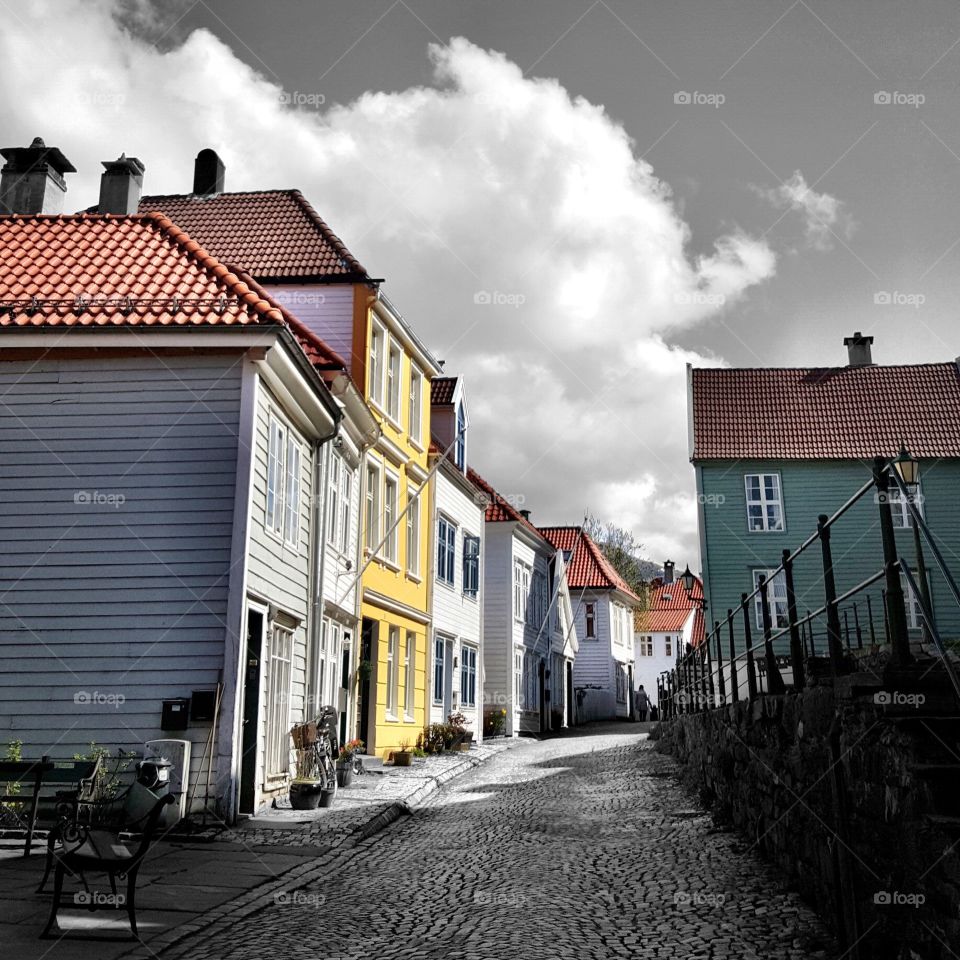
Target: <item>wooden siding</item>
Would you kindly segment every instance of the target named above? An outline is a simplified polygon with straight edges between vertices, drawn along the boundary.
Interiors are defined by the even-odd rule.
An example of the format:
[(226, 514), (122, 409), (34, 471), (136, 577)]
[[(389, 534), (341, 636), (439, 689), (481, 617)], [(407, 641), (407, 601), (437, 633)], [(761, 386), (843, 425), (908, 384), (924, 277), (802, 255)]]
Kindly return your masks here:
[(282, 305), (322, 339), (349, 364), (353, 345), (353, 325), (354, 291), (352, 284), (269, 284), (264, 288)]
[(0, 742), (22, 739), (24, 756), (68, 757), (95, 742), (112, 749), (141, 750), (146, 740), (165, 738), (191, 739), (193, 775), (198, 771), (210, 723), (192, 723), (187, 731), (160, 731), (161, 700), (216, 687), (223, 661), (236, 467), (241, 358), (228, 356), (144, 357), (71, 359), (0, 363), (0, 583)]
[(513, 708), (513, 632), (512, 609), (512, 534), (507, 524), (491, 523), (485, 525), (483, 576), (484, 632), (483, 642), (484, 700), (487, 706), (507, 709), (509, 715)]

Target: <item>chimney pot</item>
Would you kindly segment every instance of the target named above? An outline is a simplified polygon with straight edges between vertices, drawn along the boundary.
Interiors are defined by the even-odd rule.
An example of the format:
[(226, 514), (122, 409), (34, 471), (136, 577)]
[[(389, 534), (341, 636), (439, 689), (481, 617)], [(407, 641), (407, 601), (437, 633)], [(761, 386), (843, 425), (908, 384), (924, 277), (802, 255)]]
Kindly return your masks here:
[(199, 152), (195, 160), (193, 191), (194, 195), (209, 195), (222, 193), (224, 189), (225, 177), (225, 167), (221, 159), (215, 151), (209, 148), (205, 148)]
[(669, 560), (665, 560), (663, 564), (664, 571), (663, 584), (674, 584), (674, 575), (675, 565), (673, 561)]
[(0, 170), (0, 212), (8, 214), (58, 214), (63, 211), (66, 183), (63, 174), (77, 171), (57, 147), (46, 147), (42, 138), (36, 137), (28, 147), (9, 147), (0, 149), (0, 153), (6, 162)]
[(135, 157), (127, 158), (124, 153), (116, 161), (102, 161), (104, 172), (101, 177), (98, 213), (103, 214), (129, 215), (137, 213), (143, 184), (144, 164)]
[(871, 346), (874, 341), (873, 336), (863, 336), (860, 331), (856, 331), (853, 336), (844, 338), (844, 344), (848, 350), (848, 363), (850, 367), (872, 365), (872, 355)]
[(521, 509), (517, 510), (524, 519), (529, 521), (531, 512), (529, 509)]

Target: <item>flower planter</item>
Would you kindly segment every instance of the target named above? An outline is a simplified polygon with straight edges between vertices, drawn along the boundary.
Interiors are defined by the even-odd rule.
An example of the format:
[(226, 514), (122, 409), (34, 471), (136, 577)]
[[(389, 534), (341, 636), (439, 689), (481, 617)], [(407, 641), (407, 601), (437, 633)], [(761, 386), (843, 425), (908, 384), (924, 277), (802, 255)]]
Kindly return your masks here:
[(321, 789), (322, 785), (320, 781), (296, 781), (290, 784), (290, 799), (291, 807), (296, 810), (314, 810), (318, 808), (321, 798)]
[(350, 787), (353, 777), (353, 764), (351, 760), (350, 764), (337, 764), (337, 782), (340, 787)]
[(413, 755), (411, 751), (396, 751), (393, 755), (393, 760), (394, 766), (403, 767), (407, 767), (411, 766)]

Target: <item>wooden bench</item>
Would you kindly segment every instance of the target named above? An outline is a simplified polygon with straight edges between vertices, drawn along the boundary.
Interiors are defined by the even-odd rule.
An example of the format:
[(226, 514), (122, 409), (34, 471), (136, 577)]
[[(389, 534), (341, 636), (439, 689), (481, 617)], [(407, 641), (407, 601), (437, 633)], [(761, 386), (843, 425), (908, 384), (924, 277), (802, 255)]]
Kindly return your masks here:
[[(167, 794), (153, 800), (146, 814), (142, 814), (135, 785), (115, 799), (83, 804), (93, 813), (93, 807), (105, 811), (116, 810), (120, 816), (113, 827), (96, 827), (85, 824), (66, 824), (52, 832), (51, 854), (56, 863), (53, 900), (46, 926), (40, 936), (47, 939), (57, 919), (65, 873), (79, 877), (87, 893), (88, 910), (97, 909), (96, 898), (91, 895), (85, 879), (85, 872), (103, 873), (108, 876), (115, 906), (125, 905), (133, 938), (138, 937), (135, 910), (136, 881), (139, 869), (155, 837), (165, 807), (176, 802), (175, 795)], [(117, 878), (126, 878), (125, 896), (117, 895)], [(110, 821), (110, 816), (101, 816), (99, 812), (94, 814), (94, 821)]]
[[(90, 796), (100, 768), (100, 760), (86, 761), (52, 761), (47, 755), (38, 760), (16, 761), (0, 761), (0, 784), (5, 783), (7, 792), (0, 794), (0, 802), (21, 804), (27, 809), (17, 816), (27, 829), (23, 856), (29, 856), (38, 820), (47, 811), (42, 808), (52, 805), (52, 819), (75, 819), (80, 801)], [(13, 784), (18, 788), (11, 791)]]

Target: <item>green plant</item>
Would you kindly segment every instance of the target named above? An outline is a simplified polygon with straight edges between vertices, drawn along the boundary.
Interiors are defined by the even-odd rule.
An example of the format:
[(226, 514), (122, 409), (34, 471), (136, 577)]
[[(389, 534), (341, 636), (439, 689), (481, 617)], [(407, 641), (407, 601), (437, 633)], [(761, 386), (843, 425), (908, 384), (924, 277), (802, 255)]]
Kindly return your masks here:
[[(5, 760), (13, 762), (22, 762), (22, 741), (18, 740), (8, 741)], [(20, 792), (21, 784), (18, 782), (9, 782), (4, 784), (2, 793), (9, 795), (18, 795)], [(18, 811), (21, 807), (21, 803), (14, 801), (0, 803), (0, 808), (14, 812)]]
[(344, 763), (352, 759), (356, 753), (363, 753), (365, 746), (364, 742), (359, 739), (352, 739), (344, 744), (340, 749), (338, 756), (338, 762)]
[(118, 749), (114, 758), (108, 748), (90, 741), (88, 753), (75, 753), (72, 758), (77, 761), (100, 761), (90, 799), (101, 801), (113, 799), (121, 788), (123, 775), (127, 772), (132, 762), (139, 755)]
[(450, 728), (448, 724), (434, 723), (426, 726), (418, 739), (418, 744), (427, 754), (440, 753), (451, 739)]
[(501, 708), (485, 711), (483, 720), (484, 726), (484, 736), (495, 736), (503, 733), (506, 721), (506, 709)]
[(414, 747), (412, 751), (413, 756), (419, 758), (423, 758), (428, 756), (428, 753), (423, 748), (419, 746)]

